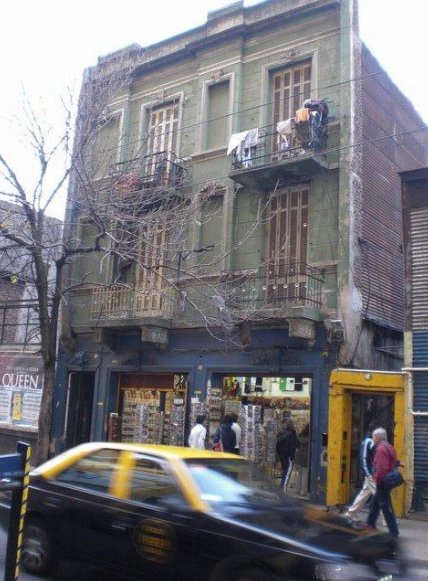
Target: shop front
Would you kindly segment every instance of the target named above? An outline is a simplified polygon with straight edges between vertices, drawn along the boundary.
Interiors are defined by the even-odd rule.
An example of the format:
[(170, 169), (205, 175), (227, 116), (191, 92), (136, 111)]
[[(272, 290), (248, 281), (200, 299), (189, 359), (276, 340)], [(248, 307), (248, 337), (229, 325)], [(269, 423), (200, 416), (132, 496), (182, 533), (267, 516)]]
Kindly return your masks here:
[[(276, 456), (276, 435), (280, 431), (283, 418), (292, 419), (298, 437), (303, 431), (302, 446), (306, 445), (305, 437), (310, 441), (312, 378), (299, 375), (253, 375), (249, 372), (235, 375), (213, 374), (208, 391), (206, 403), (206, 411), (208, 426), (209, 445), (222, 417), (227, 414), (236, 416), (241, 429), (240, 453), (257, 464), (273, 477), (278, 479), (282, 476)], [(294, 490), (294, 478), (290, 484), (290, 491)], [(306, 460), (304, 468), (308, 469), (309, 461)]]
[[(62, 353), (55, 397), (52, 427), (52, 447), (57, 453), (69, 447), (73, 439), (67, 436), (78, 432), (80, 413), (75, 405), (80, 400), (88, 417), (89, 434), (84, 435), (89, 440), (131, 441), (156, 444), (187, 445), (188, 436), (198, 414), (205, 414), (208, 431), (206, 446), (211, 447), (214, 434), (225, 414), (236, 414), (241, 431), (240, 453), (260, 466), (269, 474), (279, 480), (281, 474), (275, 451), (276, 438), (284, 418), (293, 420), (298, 438), (305, 431), (302, 441), (307, 448), (304, 492), (315, 502), (325, 502), (326, 482), (326, 449), (328, 381), (333, 355), (325, 347), (325, 339), (322, 334), (309, 351), (304, 340), (290, 337), (286, 329), (254, 330), (252, 346), (245, 349), (232, 345), (226, 347), (205, 333), (171, 333), (168, 349), (157, 349), (151, 346), (141, 350), (137, 337), (123, 336), (123, 342), (117, 343), (115, 352), (108, 352), (90, 342), (85, 345), (84, 369), (78, 370), (76, 357)], [(67, 385), (76, 386), (79, 397), (69, 394), (67, 403)], [(294, 492), (294, 480), (299, 472), (296, 468), (288, 489)]]
[(117, 411), (110, 414), (107, 440), (112, 441), (128, 441), (180, 446), (185, 445), (187, 397), (188, 380), (186, 375), (169, 373), (157, 374), (140, 374), (120, 373), (119, 380)]

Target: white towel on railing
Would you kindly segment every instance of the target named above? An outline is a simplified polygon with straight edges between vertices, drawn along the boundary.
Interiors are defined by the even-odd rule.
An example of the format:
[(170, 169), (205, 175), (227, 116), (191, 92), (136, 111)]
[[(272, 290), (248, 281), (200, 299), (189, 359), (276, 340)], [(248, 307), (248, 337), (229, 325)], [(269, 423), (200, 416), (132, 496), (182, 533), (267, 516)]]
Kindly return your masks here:
[(228, 155), (231, 153), (239, 146), (244, 142), (249, 132), (249, 130), (238, 133), (232, 134), (231, 138), (230, 139), (228, 147), (227, 154)]
[(249, 149), (253, 147), (256, 147), (259, 139), (259, 128), (257, 127), (255, 128), (238, 133), (232, 135), (230, 139), (228, 147), (227, 154), (228, 155), (234, 151), (239, 146), (243, 149)]
[(290, 145), (292, 138), (292, 118), (281, 121), (277, 123), (278, 143), (278, 148), (280, 151), (284, 151), (288, 149)]

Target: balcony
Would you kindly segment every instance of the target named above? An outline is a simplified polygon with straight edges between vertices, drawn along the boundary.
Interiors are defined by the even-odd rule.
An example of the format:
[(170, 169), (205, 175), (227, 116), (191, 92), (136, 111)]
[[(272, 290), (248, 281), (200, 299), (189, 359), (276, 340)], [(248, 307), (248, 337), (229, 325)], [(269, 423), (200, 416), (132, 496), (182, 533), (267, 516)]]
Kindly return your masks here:
[(321, 305), (321, 296), (323, 281), (323, 275), (322, 271), (301, 262), (300, 264), (270, 266), (268, 273), (263, 275), (252, 273), (237, 275), (230, 273), (224, 283), (224, 296), (228, 308), (234, 311), (244, 311), (263, 314), (268, 310), (270, 316), (278, 315), (287, 317), (295, 316), (317, 320), (319, 316), (319, 312)]
[(234, 149), (232, 165), (233, 169), (229, 176), (233, 180), (245, 186), (250, 187), (254, 186), (266, 190), (275, 186), (278, 182), (282, 183), (304, 177), (309, 177), (323, 169), (329, 169), (329, 164), (327, 152), (328, 144), (327, 126), (325, 122), (316, 122), (310, 117), (309, 121), (296, 124), (294, 119), (288, 120), (287, 132), (280, 132), (283, 122), (258, 129), (258, 138), (255, 145), (246, 146), (245, 140)]
[(145, 193), (149, 190), (159, 190), (163, 191), (178, 190), (186, 183), (187, 171), (184, 166), (184, 162), (180, 159), (171, 151), (162, 151), (143, 156), (129, 161), (116, 164), (113, 169), (113, 177), (115, 177), (114, 188), (115, 193), (127, 198), (131, 195), (141, 193)]
[(154, 324), (162, 326), (168, 326), (173, 317), (174, 299), (174, 293), (172, 288), (159, 290), (148, 287), (129, 288), (117, 285), (109, 287), (101, 287), (93, 289), (91, 305), (91, 320), (97, 322), (97, 326), (104, 327), (118, 327), (139, 326), (143, 324)]

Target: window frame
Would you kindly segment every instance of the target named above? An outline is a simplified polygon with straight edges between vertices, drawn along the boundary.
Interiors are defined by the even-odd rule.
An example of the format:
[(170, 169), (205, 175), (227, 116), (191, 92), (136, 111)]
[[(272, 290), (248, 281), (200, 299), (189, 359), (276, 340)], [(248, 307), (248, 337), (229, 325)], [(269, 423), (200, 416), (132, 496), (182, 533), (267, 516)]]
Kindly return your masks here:
[(142, 155), (150, 155), (148, 148), (148, 143), (144, 143), (148, 138), (148, 132), (151, 124), (148, 121), (150, 112), (155, 109), (159, 109), (166, 108), (173, 103), (176, 102), (178, 107), (177, 132), (176, 141), (176, 148), (174, 152), (177, 157), (180, 157), (181, 141), (181, 134), (184, 98), (184, 92), (177, 92), (160, 99), (154, 99), (141, 104), (140, 111), (140, 118), (138, 139), (138, 143), (140, 143), (140, 149), (141, 153), (137, 154), (139, 158)]
[[(284, 54), (284, 48), (278, 51), (278, 61), (264, 65), (261, 70), (261, 88), (260, 103), (269, 105), (260, 108), (259, 127), (265, 127), (271, 125), (273, 117), (273, 98), (271, 92), (271, 79), (274, 74), (290, 67), (294, 67), (306, 62), (311, 63), (311, 98), (318, 99), (319, 69), (319, 59), (317, 49), (311, 50), (296, 49), (297, 58), (287, 59), (280, 56)], [(292, 49), (295, 47), (288, 47)]]
[[(234, 110), (235, 74), (234, 72), (223, 74), (216, 79), (215, 72), (211, 72), (212, 76), (203, 82), (202, 87), (201, 105), (200, 118), (201, 122), (199, 128), (196, 143), (198, 152), (211, 152), (220, 151), (227, 148), (228, 142), (236, 124), (237, 120), (233, 114)], [(209, 101), (209, 88), (214, 85), (222, 83), (227, 81), (229, 84), (229, 102), (227, 114), (229, 116), (226, 122), (226, 142), (224, 146), (218, 147), (211, 149), (207, 149), (208, 133), (207, 129), (208, 125)]]

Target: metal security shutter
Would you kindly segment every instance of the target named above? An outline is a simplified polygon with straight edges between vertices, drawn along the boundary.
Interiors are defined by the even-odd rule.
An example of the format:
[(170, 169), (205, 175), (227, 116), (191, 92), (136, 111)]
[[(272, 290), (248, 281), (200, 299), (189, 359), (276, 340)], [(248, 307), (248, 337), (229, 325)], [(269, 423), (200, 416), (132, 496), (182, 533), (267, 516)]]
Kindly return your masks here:
[[(418, 331), (413, 333), (413, 361), (412, 363), (413, 367), (428, 367), (428, 331)], [(428, 406), (427, 409), (428, 412)]]
[[(415, 481), (420, 483), (424, 481), (428, 482), (428, 417), (420, 416), (415, 416), (414, 429), (414, 451)], [(413, 406), (416, 411), (428, 412), (428, 372), (413, 372), (414, 392), (414, 401)], [(416, 345), (414, 342), (414, 366), (427, 366), (426, 362), (428, 341), (428, 333), (415, 333)]]
[(411, 231), (410, 236), (412, 279), (411, 297), (412, 301), (412, 326), (414, 330), (419, 329), (423, 329), (428, 330), (428, 230), (427, 226), (428, 222), (428, 208), (412, 210), (410, 216), (410, 223)]
[(414, 447), (415, 451), (414, 464), (414, 469), (415, 481), (419, 483), (424, 482), (428, 483), (428, 417), (416, 416), (414, 426)]

